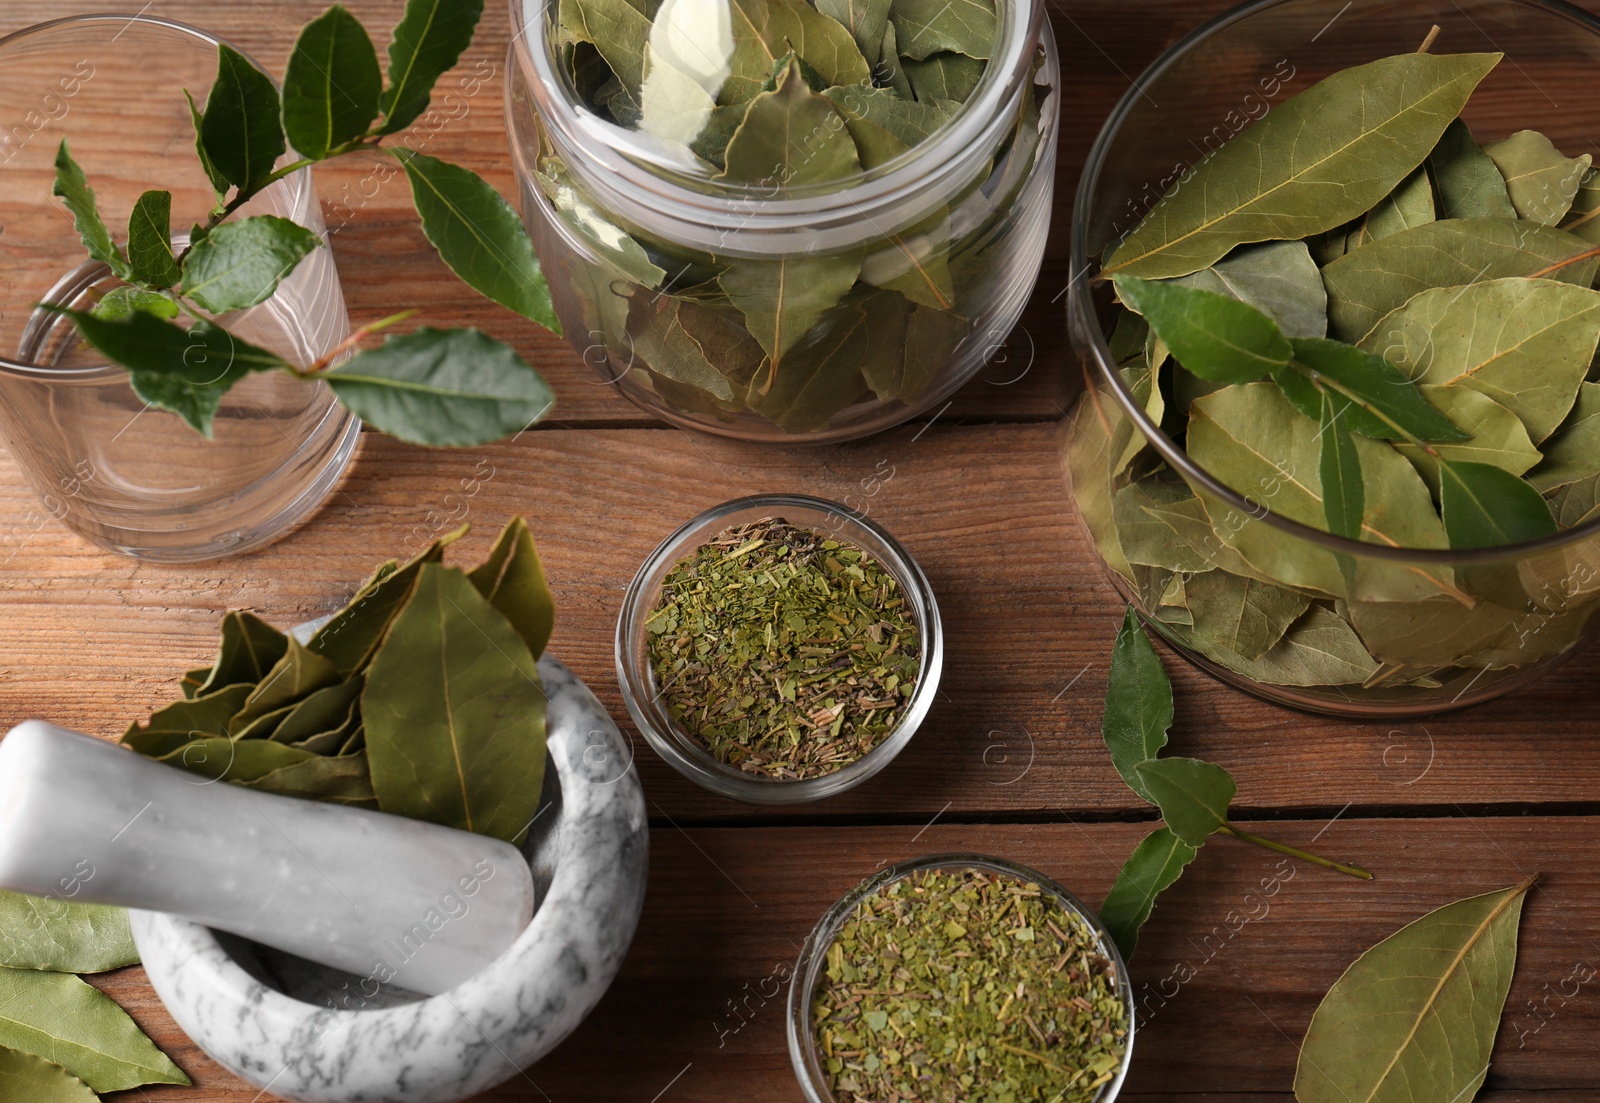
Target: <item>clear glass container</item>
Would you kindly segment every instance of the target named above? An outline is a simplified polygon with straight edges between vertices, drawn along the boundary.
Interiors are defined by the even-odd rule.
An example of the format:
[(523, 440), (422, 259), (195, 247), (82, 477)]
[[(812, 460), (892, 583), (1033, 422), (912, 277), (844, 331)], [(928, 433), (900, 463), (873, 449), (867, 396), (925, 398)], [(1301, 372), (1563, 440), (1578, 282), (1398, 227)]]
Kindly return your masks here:
[[(942, 670), (944, 647), (939, 612), (931, 586), (913, 558), (886, 530), (843, 505), (807, 496), (773, 494), (736, 499), (704, 512), (675, 531), (643, 563), (624, 596), (614, 646), (619, 685), (629, 714), (651, 747), (681, 774), (710, 791), (749, 803), (775, 805), (807, 802), (833, 796), (860, 785), (886, 767), (909, 743), (934, 703)], [(648, 620), (659, 599), (666, 577), (679, 562), (726, 528), (772, 517), (781, 518), (794, 525), (809, 528), (864, 549), (895, 578), (921, 634), (920, 663), (916, 685), (898, 726), (864, 756), (832, 773), (803, 780), (780, 780), (746, 772), (717, 758), (673, 720), (663, 702), (650, 661)]]
[(896, 864), (859, 883), (830, 908), (807, 938), (790, 979), (787, 1032), (791, 1063), (807, 1103), (836, 1103), (816, 1040), (812, 1011), (827, 963), (827, 954), (839, 932), (866, 898), (896, 882), (926, 870), (953, 872), (972, 869), (1035, 884), (1064, 911), (1080, 917), (1096, 937), (1100, 953), (1112, 964), (1126, 1012), (1127, 1029), (1126, 1044), (1120, 1069), (1096, 1097), (1095, 1103), (1110, 1103), (1117, 1098), (1132, 1061), (1136, 1022), (1134, 996), (1128, 970), (1114, 941), (1096, 913), (1058, 883), (1027, 866), (996, 857), (959, 853), (933, 855)]
[[(1110, 340), (1117, 314), (1107, 283), (1094, 281), (1102, 255), (1203, 157), (1287, 98), (1335, 71), (1416, 47), (1435, 23), (1442, 29), (1433, 52), (1503, 51), (1507, 58), (1476, 90), (1464, 116), (1483, 142), (1533, 127), (1574, 153), (1590, 150), (1600, 132), (1600, 102), (1591, 97), (1544, 97), (1528, 86), (1529, 64), (1550, 87), (1578, 87), (1600, 67), (1600, 21), (1567, 4), (1532, 0), (1263, 0), (1237, 8), (1186, 37), (1152, 65), (1109, 118), (1088, 158), (1076, 200), (1068, 312), (1073, 341), (1085, 361), (1086, 386), (1065, 441), (1066, 464), (1079, 514), (1116, 586), (1154, 631), (1200, 668), (1259, 697), (1313, 712), (1361, 717), (1393, 717), (1444, 712), (1497, 697), (1534, 679), (1574, 653), (1592, 635), (1600, 601), (1600, 514), (1546, 539), (1487, 550), (1416, 550), (1341, 539), (1274, 508), (1277, 475), (1240, 492), (1195, 463), (1151, 415), (1120, 370)], [(1187, 595), (1220, 579), (1270, 581), (1308, 603), (1286, 638), (1264, 654), (1243, 654), (1217, 644), (1217, 632), (1196, 633)], [(1168, 544), (1160, 556), (1147, 553), (1153, 539)]]
[[(216, 415), (212, 442), (135, 395), (122, 368), (105, 364), (61, 317), (36, 310), (41, 301), (87, 308), (115, 283), (104, 265), (87, 260), (68, 211), (51, 193), (57, 147), (65, 138), (94, 190), (99, 211), (119, 243), (125, 241), (127, 217), (146, 188), (171, 189), (175, 229), (204, 220), (215, 200), (196, 155), (185, 88), (203, 105), (216, 71), (218, 39), (194, 28), (154, 18), (106, 15), (54, 20), (0, 39), (0, 331), (0, 435), (48, 514), (102, 548), (155, 561), (188, 562), (243, 552), (278, 538), (312, 513), (335, 487), (357, 446), (360, 422), (337, 404), (328, 388), (275, 373), (251, 375), (228, 391)], [(268, 302), (222, 319), (233, 333), (304, 365), (332, 349), (349, 334), (349, 319), (329, 247), (309, 255)], [(277, 214), (321, 233), (324, 221), (307, 168), (266, 189), (237, 215)]]
[[(514, 31), (507, 90), (507, 120), (523, 209), (568, 339), (602, 377), (643, 409), (685, 427), (757, 441), (833, 441), (886, 429), (943, 400), (978, 371), (997, 342), (1015, 323), (1036, 280), (1048, 231), (1059, 111), (1059, 69), (1043, 0), (996, 0), (998, 30), (990, 61), (962, 105), (911, 147), (890, 145), (869, 169), (855, 152), (834, 161), (851, 106), (888, 92), (883, 61), (848, 85), (844, 71), (824, 75), (835, 99), (811, 95), (816, 125), (790, 135), (779, 167), (724, 177), (716, 158), (740, 117), (729, 90), (755, 88), (743, 50), (751, 20), (796, 20), (789, 42), (810, 60), (822, 57), (800, 31), (816, 12), (800, 0), (664, 0), (634, 31), (645, 76), (639, 106), (621, 107), (615, 80), (597, 90), (585, 83), (584, 60), (600, 56), (584, 43), (562, 42), (555, 0), (512, 0)], [(609, 90), (608, 115), (587, 106)]]

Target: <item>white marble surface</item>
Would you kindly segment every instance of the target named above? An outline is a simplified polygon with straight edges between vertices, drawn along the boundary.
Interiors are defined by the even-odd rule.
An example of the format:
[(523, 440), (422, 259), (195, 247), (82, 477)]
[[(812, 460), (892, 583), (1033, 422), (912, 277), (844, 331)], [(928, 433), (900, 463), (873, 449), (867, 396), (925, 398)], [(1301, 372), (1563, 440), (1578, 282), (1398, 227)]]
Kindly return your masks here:
[(392, 815), (285, 797), (223, 783), (142, 757), (113, 743), (30, 720), (14, 728), (0, 744), (0, 888), (53, 896), (70, 880), (75, 901), (171, 912), (342, 969), (375, 974), (421, 993), (439, 993), (478, 973), (514, 943), (533, 913), (532, 877), (516, 848), (498, 840)]
[(178, 1024), (218, 1062), (273, 1094), (304, 1103), (453, 1103), (488, 1088), (538, 1060), (574, 1029), (600, 998), (622, 964), (642, 907), (648, 860), (647, 815), (629, 744), (592, 694), (561, 663), (547, 656), (538, 663), (549, 698), (548, 769), (544, 804), (524, 848), (540, 900), (532, 920), (513, 946), (489, 968), (438, 997), (414, 1000), (358, 977), (257, 955), (204, 927), (157, 913), (134, 912), (134, 933), (152, 983)]

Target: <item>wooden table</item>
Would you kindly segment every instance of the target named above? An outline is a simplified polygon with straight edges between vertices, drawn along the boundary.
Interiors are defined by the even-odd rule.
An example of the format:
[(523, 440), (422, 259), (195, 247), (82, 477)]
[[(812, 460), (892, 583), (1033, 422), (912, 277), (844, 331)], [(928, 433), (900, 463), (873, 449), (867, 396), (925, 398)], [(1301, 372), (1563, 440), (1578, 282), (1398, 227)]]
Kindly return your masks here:
[[(1075, 521), (1060, 468), (1061, 418), (1078, 387), (1062, 319), (1067, 224), (1076, 172), (1101, 121), (1141, 67), (1194, 24), (1224, 7), (1222, 0), (1054, 0), (1052, 11), (1068, 74), (1051, 258), (1024, 321), (992, 366), (937, 415), (857, 444), (814, 450), (758, 448), (691, 436), (655, 423), (598, 381), (564, 343), (466, 290), (431, 255), (398, 180), (355, 202), (373, 158), (358, 156), (317, 172), (323, 202), (357, 208), (332, 241), (353, 316), (359, 323), (417, 304), (426, 323), (475, 324), (518, 345), (552, 380), (560, 400), (554, 418), (516, 443), (467, 452), (426, 452), (369, 434), (347, 480), (312, 524), (265, 552), (192, 568), (164, 568), (100, 553), (42, 516), (7, 453), (0, 457), (0, 727), (34, 715), (108, 737), (170, 696), (177, 674), (210, 658), (219, 614), (240, 607), (286, 625), (336, 609), (375, 562), (414, 533), (474, 522), (463, 556), (476, 556), (512, 512), (526, 513), (539, 539), (561, 611), (553, 646), (622, 718), (610, 646), (622, 591), (641, 559), (678, 523), (716, 502), (750, 492), (796, 490), (864, 504), (909, 547), (931, 577), (947, 622), (948, 670), (932, 718), (894, 766), (854, 793), (822, 804), (767, 812), (716, 798), (682, 780), (633, 735), (653, 823), (651, 882), (639, 933), (622, 973), (592, 1017), (551, 1056), (482, 1099), (661, 1103), (797, 1101), (785, 1043), (781, 984), (812, 924), (845, 889), (889, 861), (949, 850), (993, 852), (1037, 867), (1097, 904), (1152, 815), (1116, 777), (1098, 732), (1110, 644), (1122, 609)], [(1600, 963), (1600, 762), (1590, 741), (1600, 652), (1592, 652), (1534, 687), (1458, 716), (1399, 725), (1315, 720), (1253, 701), (1168, 656), (1179, 699), (1173, 750), (1224, 763), (1238, 778), (1240, 819), (1271, 822), (1272, 835), (1374, 868), (1378, 880), (1362, 884), (1223, 840), (1208, 846), (1147, 926), (1133, 971), (1143, 1020), (1125, 1099), (1289, 1101), (1298, 1042), (1320, 997), (1359, 952), (1430, 908), (1544, 871), (1524, 913), (1521, 957), (1483, 1100), (1576, 1103), (1600, 1099), (1600, 986), (1572, 984)], [(513, 195), (501, 110), (508, 17), (495, 0), (466, 65), (492, 66), (496, 77), (431, 135), (427, 151), (469, 165)], [(296, 28), (320, 10), (321, 0), (152, 0), (149, 11), (219, 31), (280, 73)], [(98, 981), (193, 1076), (195, 1087), (141, 1090), (150, 1101), (255, 1101), (258, 1092), (215, 1066), (173, 1025), (136, 967)], [(97, 0), (6, 0), (0, 31), (104, 5)], [(400, 0), (357, 0), (351, 5), (381, 39), (399, 14)]]

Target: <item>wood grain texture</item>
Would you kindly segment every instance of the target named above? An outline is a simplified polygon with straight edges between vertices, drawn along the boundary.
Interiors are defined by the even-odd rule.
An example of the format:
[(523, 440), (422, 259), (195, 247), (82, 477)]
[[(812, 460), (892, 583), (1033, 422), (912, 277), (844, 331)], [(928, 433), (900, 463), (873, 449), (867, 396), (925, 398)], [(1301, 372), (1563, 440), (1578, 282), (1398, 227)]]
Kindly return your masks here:
[[(1484, 1098), (1497, 1103), (1527, 1097), (1571, 1103), (1600, 1094), (1592, 1041), (1600, 1024), (1600, 989), (1567, 979), (1600, 965), (1600, 871), (1572, 857), (1600, 845), (1600, 819), (1529, 818), (1512, 820), (1300, 822), (1278, 826), (1284, 842), (1316, 845), (1377, 870), (1375, 882), (1357, 882), (1226, 840), (1214, 840), (1158, 906), (1142, 937), (1132, 976), (1142, 1016), (1128, 1089), (1134, 1099), (1288, 1101), (1298, 1043), (1322, 994), (1361, 951), (1422, 914), (1455, 898), (1516, 883), (1526, 872), (1547, 871), (1524, 911), (1519, 961)], [(519, 1100), (798, 1103), (785, 1040), (787, 978), (811, 926), (844, 891), (885, 864), (925, 854), (960, 851), (1003, 854), (1057, 879), (1094, 907), (1105, 894), (1120, 863), (1144, 831), (1137, 824), (1045, 825), (654, 830), (650, 889), (639, 933), (622, 973), (593, 1015), (550, 1057), (480, 1098), (485, 1103)], [(149, 1091), (151, 1100), (248, 1103), (254, 1093), (215, 1068), (168, 1021), (135, 968), (101, 982), (197, 1081), (193, 1088)]]

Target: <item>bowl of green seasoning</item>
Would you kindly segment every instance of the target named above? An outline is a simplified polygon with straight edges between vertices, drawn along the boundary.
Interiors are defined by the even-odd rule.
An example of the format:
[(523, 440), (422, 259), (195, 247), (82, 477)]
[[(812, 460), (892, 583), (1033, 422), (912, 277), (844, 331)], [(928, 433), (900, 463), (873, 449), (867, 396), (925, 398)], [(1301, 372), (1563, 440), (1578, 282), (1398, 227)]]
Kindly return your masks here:
[(729, 501), (696, 517), (668, 537), (642, 565), (624, 599), (615, 641), (618, 677), (627, 710), (651, 747), (679, 772), (713, 792), (752, 803), (787, 804), (826, 798), (858, 785), (881, 770), (906, 746), (930, 710), (943, 666), (943, 640), (936, 600), (923, 571), (888, 531), (843, 505), (802, 495), (765, 495)]
[(929, 856), (890, 867), (850, 890), (820, 921), (803, 948), (789, 988), (788, 1037), (792, 1064), (808, 1103), (920, 1103), (958, 1099), (972, 1103), (1043, 1100), (1053, 1103), (1109, 1103), (1119, 1092), (1131, 1060), (1135, 1019), (1132, 989), (1122, 957), (1097, 917), (1067, 890), (1030, 868), (998, 858), (967, 854)]

